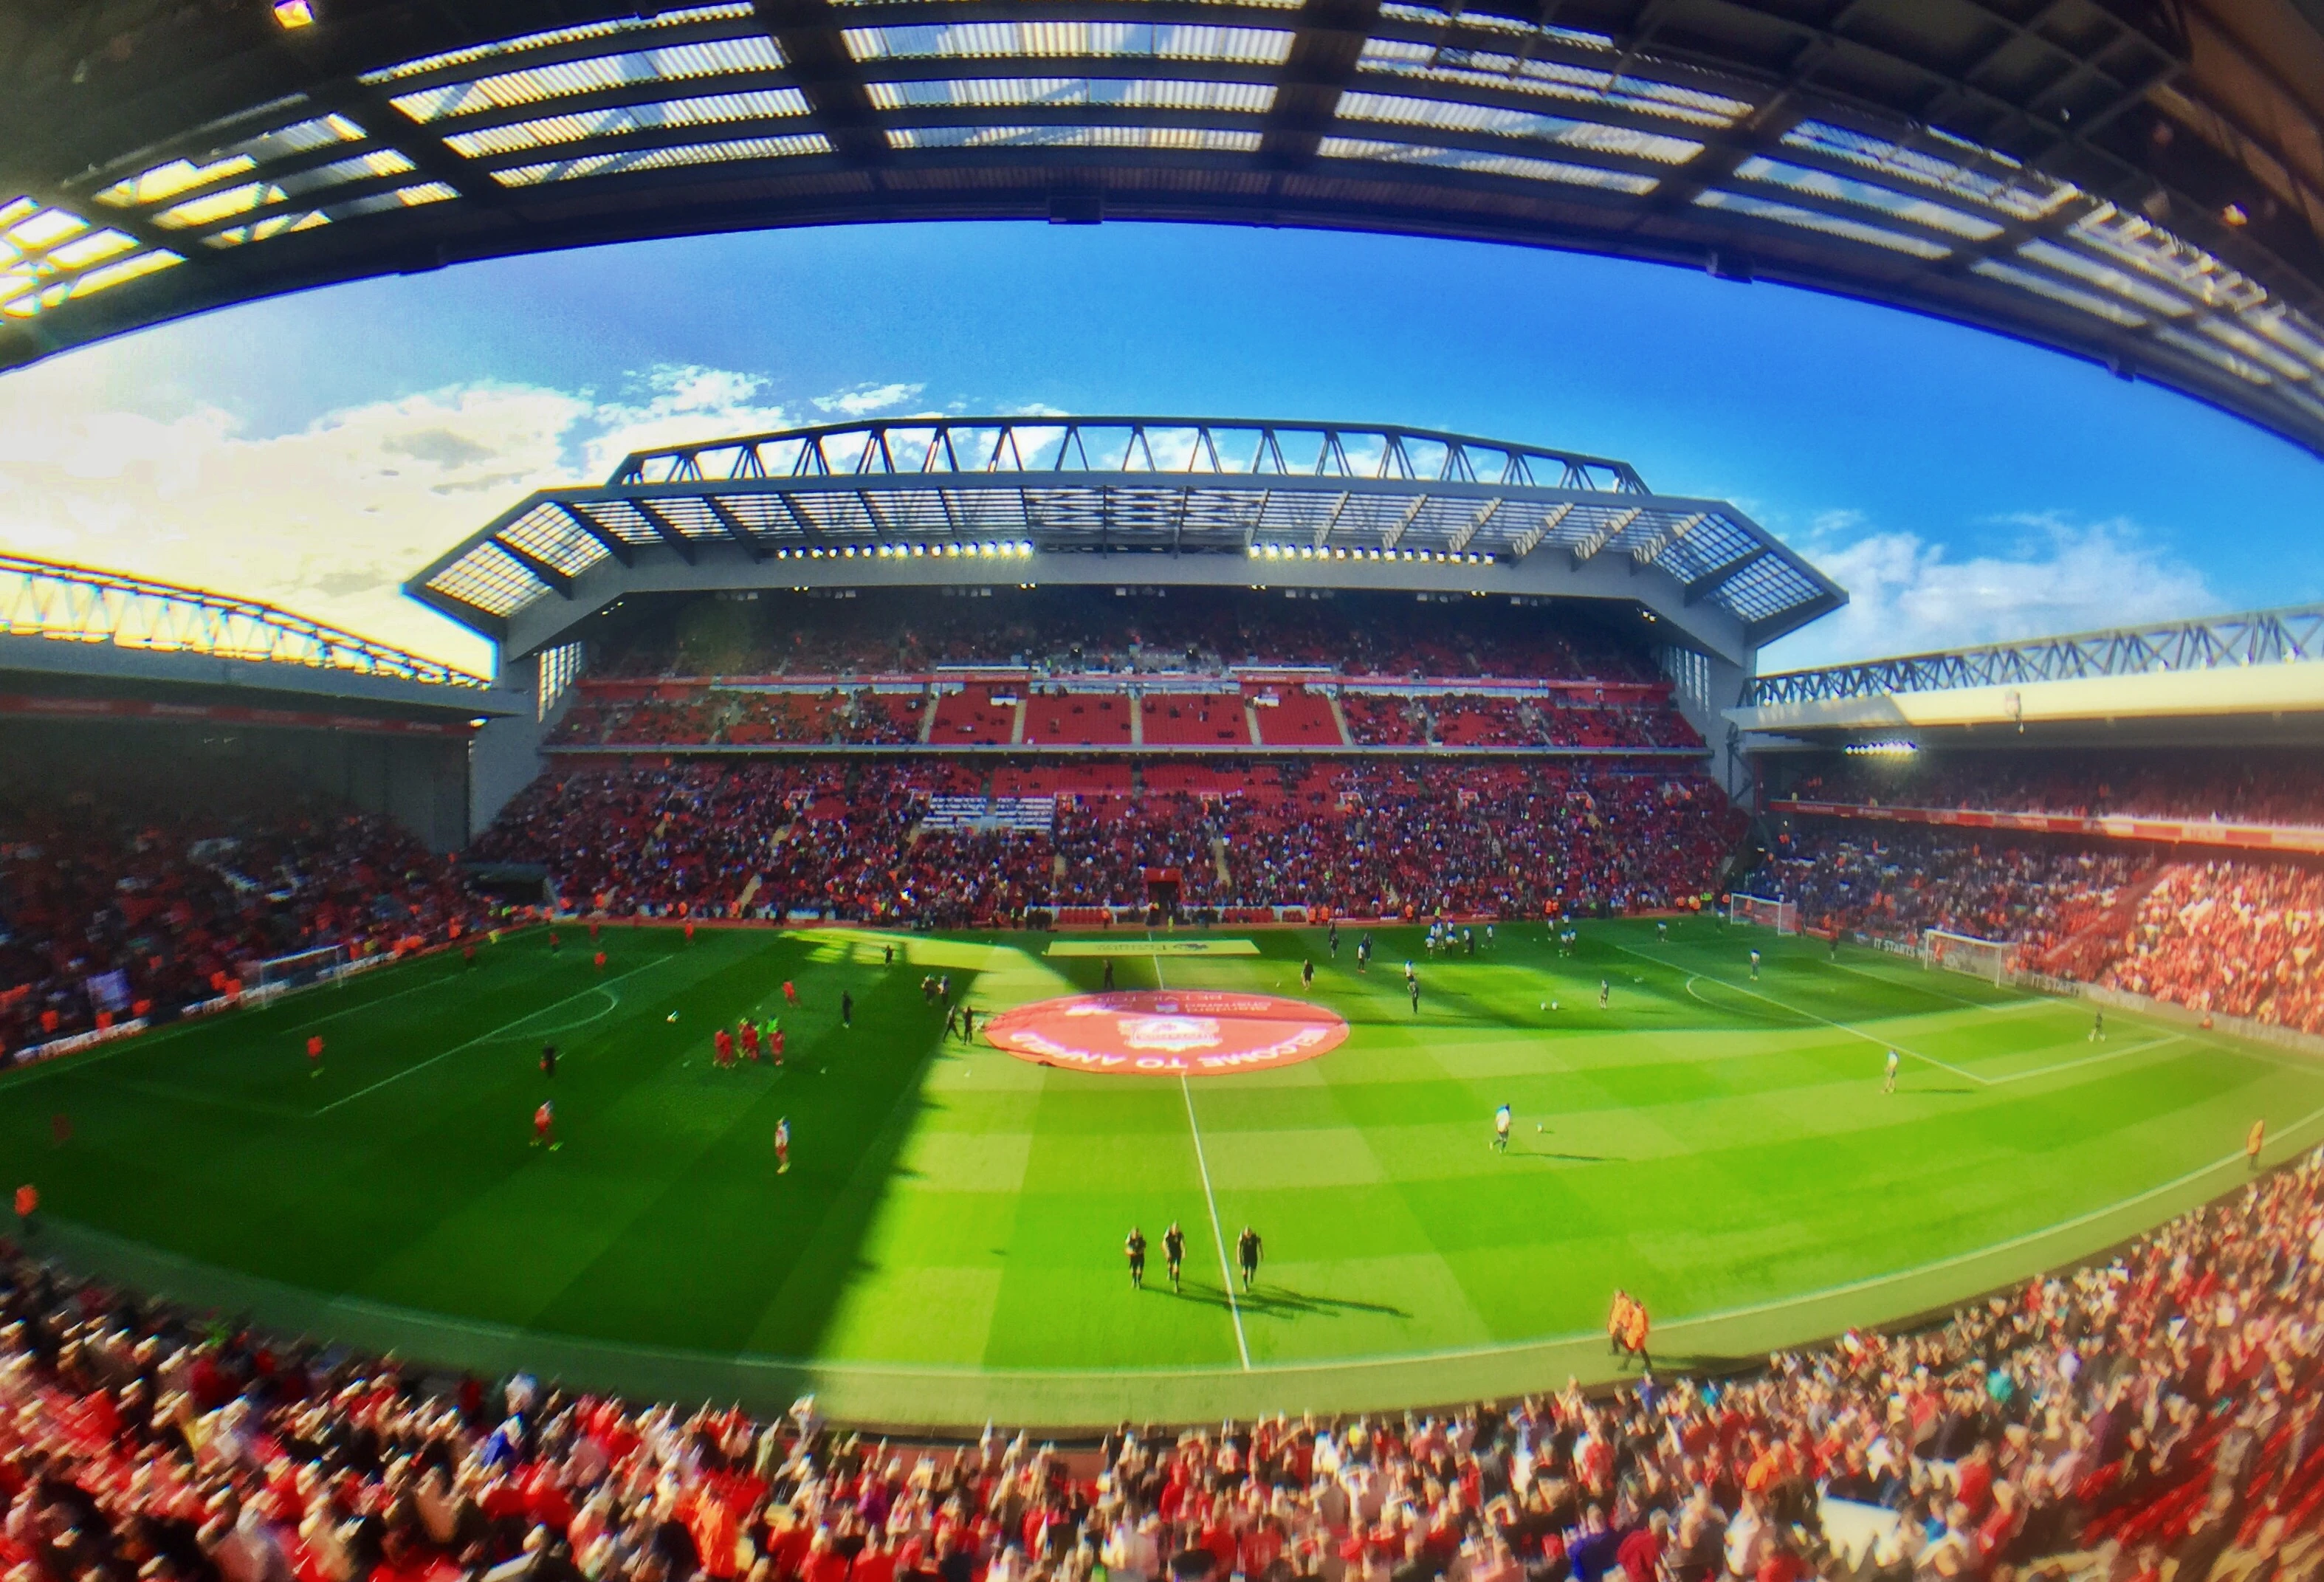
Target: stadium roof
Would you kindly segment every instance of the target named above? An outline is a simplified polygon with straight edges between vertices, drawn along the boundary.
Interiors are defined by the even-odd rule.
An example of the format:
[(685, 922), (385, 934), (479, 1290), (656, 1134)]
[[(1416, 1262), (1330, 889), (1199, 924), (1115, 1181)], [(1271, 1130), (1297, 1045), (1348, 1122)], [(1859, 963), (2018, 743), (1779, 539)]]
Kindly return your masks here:
[(1978, 324), (2157, 379), (2324, 451), (2324, 41), (2304, 0), (747, 0), (643, 11), (602, 0), (26, 0), (0, 22), (0, 368), (171, 316), (314, 284), (550, 247), (786, 225), (967, 217), (1195, 220), (1412, 233), (1583, 249), (1798, 283)]
[(527, 497), (407, 582), (407, 592), (520, 654), (561, 640), (585, 617), (631, 593), (767, 587), (1084, 582), (1368, 588), (1619, 599), (1649, 609), (1707, 650), (1734, 659), (1845, 602), (1845, 593), (1729, 503), (1657, 495), (1623, 462), (1456, 435), (1363, 425), (1171, 418), (899, 418), (799, 429), (631, 455), (603, 486), (549, 489)]
[(510, 714), (523, 704), (477, 676), (254, 601), (77, 566), (0, 555), (0, 679), (8, 688), (237, 688), (300, 694), (341, 705), (379, 705), (401, 713), (466, 717)]
[(1983, 726), (1989, 745), (2025, 737), (2029, 746), (2082, 740), (2324, 740), (2324, 603), (1927, 653), (1751, 677), (1729, 720), (1739, 730), (1829, 744), (1874, 738), (1973, 736)]

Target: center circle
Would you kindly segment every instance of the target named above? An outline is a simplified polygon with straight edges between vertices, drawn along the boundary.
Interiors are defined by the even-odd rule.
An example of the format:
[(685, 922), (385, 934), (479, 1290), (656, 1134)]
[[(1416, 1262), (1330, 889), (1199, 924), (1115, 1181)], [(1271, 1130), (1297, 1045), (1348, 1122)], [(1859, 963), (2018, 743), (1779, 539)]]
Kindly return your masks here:
[(1346, 1020), (1332, 1010), (1306, 1002), (1261, 994), (1190, 989), (1186, 990), (1133, 990), (1070, 996), (1026, 1004), (992, 1016), (983, 1026), (984, 1037), (994, 1046), (1030, 1062), (1115, 1075), (1209, 1076), (1276, 1068), (1315, 1058), (1340, 1045), (1350, 1034)]

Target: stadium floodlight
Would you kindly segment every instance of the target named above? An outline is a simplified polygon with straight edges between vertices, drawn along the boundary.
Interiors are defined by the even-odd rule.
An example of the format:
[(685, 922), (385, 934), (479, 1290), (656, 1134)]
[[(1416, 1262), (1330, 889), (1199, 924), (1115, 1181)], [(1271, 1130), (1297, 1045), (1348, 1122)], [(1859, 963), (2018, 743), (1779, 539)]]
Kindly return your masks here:
[(1914, 755), (1919, 750), (1916, 741), (1906, 740), (1877, 740), (1847, 744), (1844, 750), (1848, 756), (1909, 757)]
[(316, 20), (309, 0), (275, 0), (271, 9), (275, 21), (284, 31), (295, 31), (312, 26)]

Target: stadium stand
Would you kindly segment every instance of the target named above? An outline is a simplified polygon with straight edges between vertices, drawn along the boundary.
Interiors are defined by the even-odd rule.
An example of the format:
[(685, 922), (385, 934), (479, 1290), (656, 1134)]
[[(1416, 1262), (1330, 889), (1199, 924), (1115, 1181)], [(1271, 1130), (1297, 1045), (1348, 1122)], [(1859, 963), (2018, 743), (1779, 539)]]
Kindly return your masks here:
[(530, 1378), (432, 1380), (392, 1362), (283, 1345), (12, 1257), (0, 1294), (0, 1390), (12, 1410), (2, 1556), (19, 1577), (439, 1582), (489, 1574), (608, 1582), (959, 1582), (1443, 1577), (1449, 1582), (1681, 1582), (2074, 1577), (2275, 1582), (2315, 1574), (2324, 1476), (2314, 1311), (2324, 1299), (2324, 1152), (2153, 1231), (2103, 1265), (2024, 1284), (1919, 1333), (1856, 1332), (1720, 1384), (1644, 1384), (1593, 1398), (1572, 1387), (1499, 1406), (1324, 1421), (1278, 1417), (1178, 1432), (1123, 1427), (1093, 1450), (1060, 1450), (991, 1429), (974, 1444), (907, 1447), (829, 1427), (803, 1402), (784, 1420), (574, 1394)]
[(326, 945), (346, 946), (352, 958), (444, 943), (484, 924), (488, 906), (466, 888), (451, 860), (429, 854), (397, 823), (307, 787), (251, 781), (242, 770), (181, 761), (164, 780), (61, 774), (54, 759), (0, 775), (0, 1051), (14, 1051), (132, 1017), (162, 1016), (240, 989), (253, 963)]
[(2324, 753), (2292, 749), (2196, 753), (2175, 750), (2098, 751), (2054, 750), (1918, 756), (1903, 763), (1864, 756), (1821, 765), (1792, 784), (1791, 794), (1801, 798), (1843, 803), (2056, 814), (2084, 817), (2115, 814), (2308, 827), (2324, 825)]
[[(1299, 906), (1333, 915), (1540, 916), (1558, 912), (1700, 905), (1740, 835), (1743, 817), (1699, 774), (1447, 765), (1316, 765), (1297, 777), (1154, 766), (1137, 794), (1128, 765), (1001, 770), (991, 791), (961, 792), (937, 765), (804, 761), (578, 770), (535, 783), (478, 843), (483, 858), (548, 865), (570, 902), (624, 915), (781, 917), (793, 912), (934, 924), (918, 886), (886, 877), (908, 855), (913, 874), (954, 870), (945, 907), (983, 924), (1026, 921), (1028, 909), (1085, 906), (1145, 909), (1159, 884), (1190, 916), (1220, 907)], [(1047, 840), (1002, 806), (1047, 796), (1065, 801)], [(962, 839), (1003, 822), (1026, 838), (996, 847)]]

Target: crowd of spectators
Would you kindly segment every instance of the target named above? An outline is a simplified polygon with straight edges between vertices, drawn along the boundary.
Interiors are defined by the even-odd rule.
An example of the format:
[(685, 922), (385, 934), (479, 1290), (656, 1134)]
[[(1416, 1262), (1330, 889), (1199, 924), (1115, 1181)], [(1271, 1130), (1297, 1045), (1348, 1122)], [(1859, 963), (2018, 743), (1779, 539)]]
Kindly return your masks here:
[(818, 598), (770, 592), (745, 604), (712, 597), (675, 603), (592, 642), (591, 673), (604, 677), (874, 674), (925, 671), (942, 665), (1004, 664), (1059, 672), (1220, 671), (1243, 665), (1322, 665), (1351, 674), (1517, 676), (1651, 683), (1661, 678), (1643, 653), (1579, 617), (1554, 622), (1545, 612), (1473, 601), (1441, 605), (1388, 594), (1292, 600), (1256, 592), (1204, 590), (1196, 597), (1072, 588), (1001, 589), (980, 598), (903, 590), (872, 600)]
[[(1048, 832), (927, 827), (930, 799), (963, 794), (956, 764), (753, 761), (579, 770), (540, 779), (513, 801), (476, 847), (484, 858), (546, 864), (567, 903), (615, 912), (779, 918), (793, 911), (926, 924), (1022, 922), (1028, 912), (1063, 906), (1174, 905), (1181, 909), (1301, 906), (1350, 915), (1490, 914), (1508, 916), (1687, 905), (1712, 888), (1741, 835), (1741, 818), (1714, 785), (1692, 773), (1632, 774), (1564, 766), (1324, 764), (1219, 777), (1223, 792), (1186, 788), (1065, 792)], [(1018, 772), (1010, 796), (1040, 795)]]
[(1912, 943), (1930, 928), (2017, 943), (2020, 967), (2154, 997), (2200, 1011), (2244, 1016), (2312, 1033), (2324, 1033), (2324, 871), (2298, 860), (2172, 860), (2164, 848), (2108, 847), (2059, 838), (1814, 819), (1796, 821), (1778, 832), (1764, 863), (1742, 885), (1753, 893), (1798, 902), (1803, 925), (1821, 931), (1837, 928)]
[(809, 1400), (767, 1421), (732, 1407), (637, 1406), (517, 1376), (487, 1387), (215, 1325), (13, 1258), (0, 1291), (0, 1556), (18, 1582), (448, 1582), (492, 1575), (550, 1582), (2312, 1582), (2324, 1560), (2319, 1312), (2324, 1302), (2324, 1160), (2314, 1154), (2161, 1228), (2106, 1264), (2035, 1281), (1968, 1306), (1941, 1328), (1892, 1336), (1861, 1330), (1721, 1382), (1644, 1380), (1593, 1397), (1576, 1387), (1464, 1411), (1115, 1430), (1093, 1450), (1062, 1450), (990, 1430), (974, 1443), (902, 1447), (822, 1423)]
[(1797, 776), (1786, 793), (1803, 799), (1867, 805), (2041, 813), (2081, 817), (2124, 815), (2284, 825), (2324, 826), (2324, 754), (2311, 750), (2239, 750), (2208, 752), (2172, 749), (2141, 751), (2061, 750), (1920, 754), (1902, 759), (1874, 756), (1837, 759)]
[(0, 781), (0, 1051), (12, 1052), (135, 1016), (162, 1016), (236, 989), (256, 961), (327, 945), (343, 945), (355, 954), (442, 941), (482, 921), (486, 908), (463, 887), (450, 860), (432, 856), (397, 823), (283, 778), (190, 760), (171, 763), (168, 774), (76, 775), (49, 765), (16, 764)]
[[(639, 696), (636, 683), (585, 681), (549, 736), (550, 744), (564, 747), (808, 745), (888, 745), (918, 742), (927, 719), (928, 742), (940, 746), (1010, 744), (1130, 747), (1132, 713), (1139, 715), (1142, 746), (1240, 747), (1250, 742), (1247, 702), (1268, 745), (1342, 746), (1327, 688), (1262, 687), (1196, 694), (1153, 690), (1134, 703), (1130, 692), (1066, 691), (1062, 685), (1015, 682), (954, 683), (881, 694), (862, 685), (790, 692), (688, 680), (663, 680)], [(1584, 703), (1456, 692), (1421, 697), (1347, 691), (1339, 697), (1349, 745), (1425, 747), (1701, 748), (1702, 739), (1660, 691)], [(929, 715), (929, 691), (938, 693), (935, 714)]]
[(2150, 878), (2155, 860), (2136, 851), (2113, 851), (2043, 838), (1981, 832), (1976, 839), (1941, 830), (1882, 825), (1875, 832), (1856, 824), (1812, 821), (1778, 832), (1763, 867), (1748, 881), (1752, 893), (1798, 902), (1803, 924), (1820, 930), (1838, 928), (1914, 943), (1926, 928), (2021, 943), (2032, 958), (2063, 942), (2116, 890)]
[(2223, 860), (2169, 865), (2141, 900), (2124, 934), (2111, 944), (2101, 983), (2179, 1003), (2200, 1010), (2237, 1015), (2324, 1035), (2324, 872), (2293, 864)]

